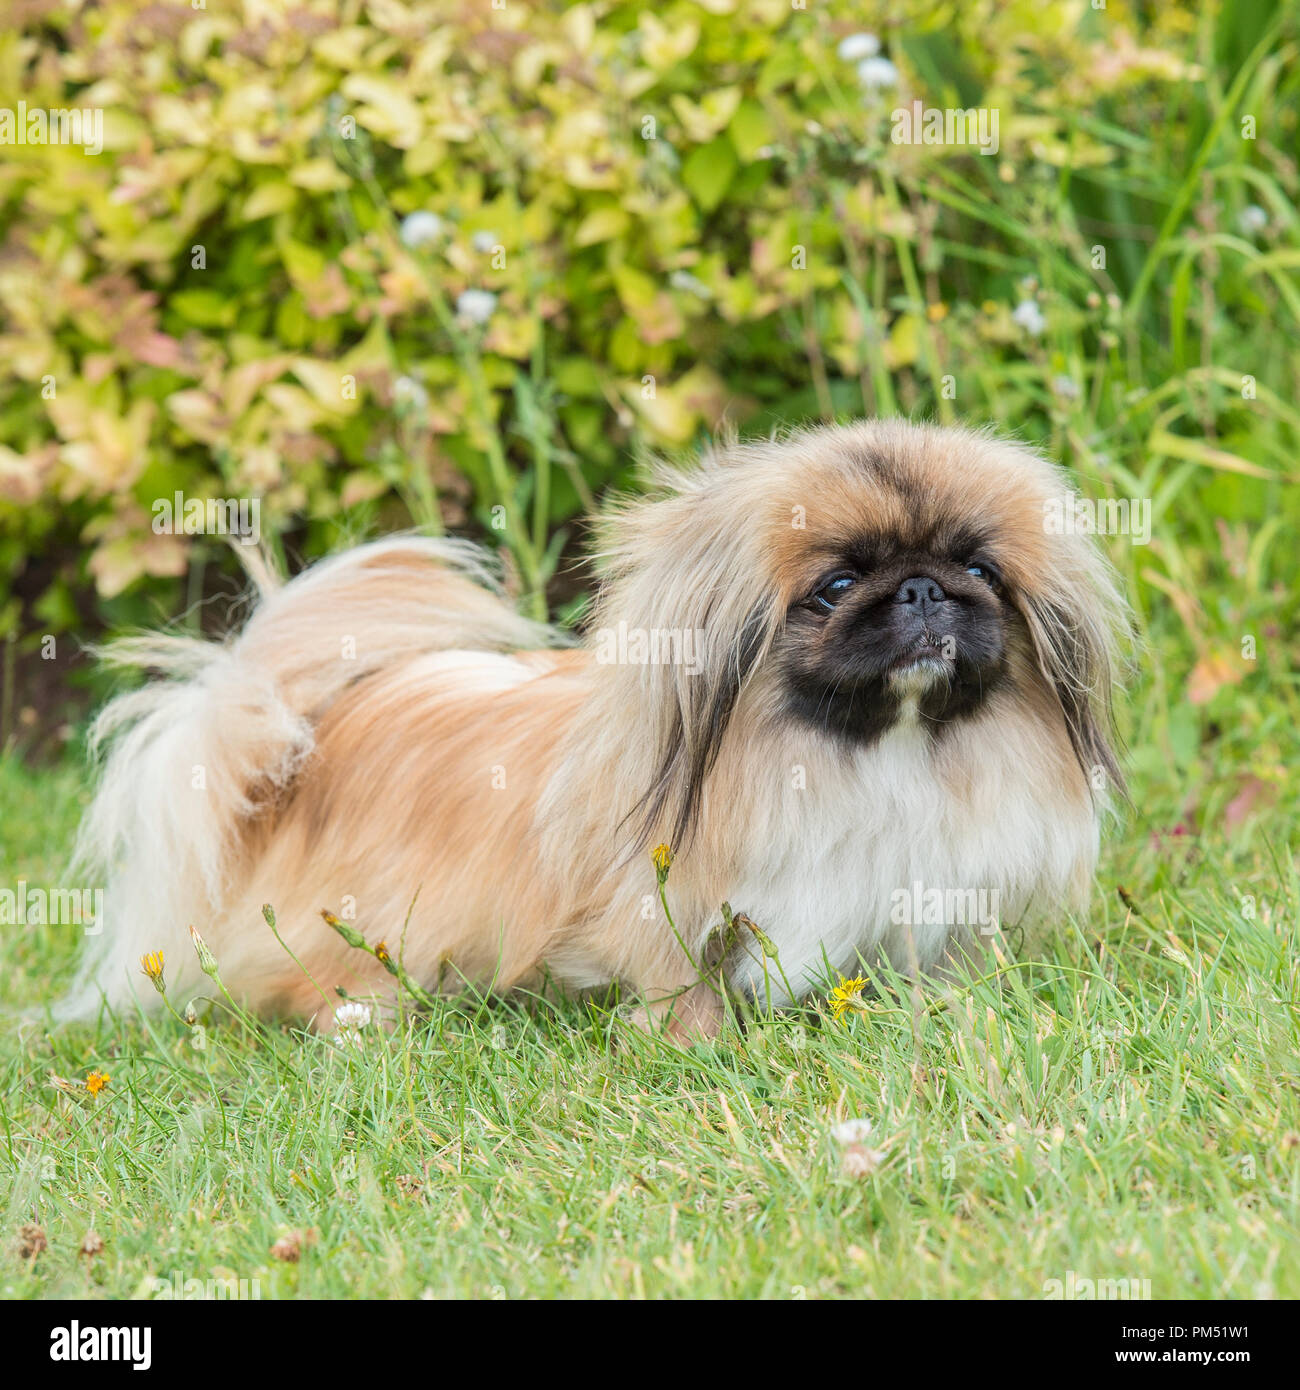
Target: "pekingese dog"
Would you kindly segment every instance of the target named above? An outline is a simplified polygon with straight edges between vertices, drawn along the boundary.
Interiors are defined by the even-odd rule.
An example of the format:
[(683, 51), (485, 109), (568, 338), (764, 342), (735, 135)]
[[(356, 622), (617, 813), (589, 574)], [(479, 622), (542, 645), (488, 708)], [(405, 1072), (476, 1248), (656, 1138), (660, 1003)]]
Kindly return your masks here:
[[(116, 657), (166, 674), (108, 705), (94, 733), (112, 746), (80, 839), (81, 860), (106, 876), (106, 924), (65, 1013), (147, 999), (138, 958), (164, 948), (172, 993), (197, 979), (186, 927), (195, 925), (218, 960), (225, 985), (259, 1010), (332, 1024), (334, 991), (391, 997), (392, 976), (321, 921), (321, 908), (350, 921), (428, 989), (585, 989), (620, 981), (643, 1001), (643, 1020), (681, 1039), (718, 1030), (727, 988), (779, 1004), (885, 956), (902, 971), (928, 973), (987, 929), (1083, 904), (1094, 872), (1100, 815), (1120, 780), (1108, 724), (1111, 681), (1125, 610), (1092, 537), (1055, 531), (1044, 518), (1073, 499), (1059, 471), (1029, 449), (979, 433), (890, 421), (804, 431), (773, 442), (722, 445), (689, 471), (662, 471), (651, 493), (622, 503), (600, 525), (601, 587), (582, 646), (520, 616), (493, 585), (485, 556), (466, 542), (403, 538), (362, 546), (316, 565), (281, 587), (261, 576), (262, 597), (242, 633), (221, 645), (171, 637), (133, 639)], [(293, 960), (262, 918), (271, 902)], [(952, 910), (979, 894), (991, 917)], [(724, 900), (738, 915), (719, 933)], [(657, 895), (664, 872), (671, 925)]]

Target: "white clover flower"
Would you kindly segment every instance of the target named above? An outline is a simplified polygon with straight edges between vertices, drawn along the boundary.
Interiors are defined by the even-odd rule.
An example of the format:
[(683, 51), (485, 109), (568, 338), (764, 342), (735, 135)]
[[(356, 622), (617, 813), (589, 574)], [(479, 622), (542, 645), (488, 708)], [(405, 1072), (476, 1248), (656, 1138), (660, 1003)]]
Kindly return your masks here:
[(864, 1118), (853, 1118), (839, 1123), (832, 1127), (831, 1136), (835, 1142), (844, 1146), (863, 1143), (873, 1132), (872, 1122)]
[(443, 224), (441, 218), (433, 212), (422, 210), (408, 214), (400, 224), (399, 236), (404, 245), (411, 249), (419, 249), (433, 243), (441, 236)]
[(1261, 207), (1255, 204), (1251, 204), (1243, 208), (1237, 219), (1238, 229), (1246, 236), (1254, 236), (1261, 232), (1268, 226), (1269, 220), (1267, 212)]
[(860, 84), (867, 90), (872, 92), (897, 86), (899, 79), (899, 73), (892, 61), (884, 57), (874, 56), (865, 59), (858, 65), (857, 74)]
[(456, 314), (461, 318), (475, 324), (486, 324), (495, 310), (497, 297), (494, 293), (479, 289), (467, 289), (460, 294), (456, 303)]
[(400, 408), (409, 408), (422, 411), (428, 405), (429, 397), (425, 388), (418, 380), (406, 375), (398, 377), (393, 384), (393, 403)]
[(1013, 321), (1032, 337), (1041, 336), (1046, 327), (1046, 320), (1037, 302), (1033, 300), (1025, 300), (1017, 304), (1011, 316)]
[(370, 1006), (357, 1001), (349, 1001), (336, 1008), (334, 1013), (336, 1024), (340, 1029), (356, 1032), (368, 1026), (371, 1021), (372, 1013)]
[(493, 251), (499, 240), (497, 235), (494, 231), (480, 230), (473, 235), (471, 243), (474, 250), (481, 254), (487, 254)]
[(1080, 398), (1080, 386), (1073, 378), (1066, 374), (1059, 374), (1051, 381), (1051, 387), (1054, 393), (1064, 400), (1074, 401)]
[(841, 41), (837, 49), (838, 57), (845, 62), (857, 62), (878, 55), (880, 51), (880, 42), (876, 35), (869, 32), (860, 32), (848, 36)]

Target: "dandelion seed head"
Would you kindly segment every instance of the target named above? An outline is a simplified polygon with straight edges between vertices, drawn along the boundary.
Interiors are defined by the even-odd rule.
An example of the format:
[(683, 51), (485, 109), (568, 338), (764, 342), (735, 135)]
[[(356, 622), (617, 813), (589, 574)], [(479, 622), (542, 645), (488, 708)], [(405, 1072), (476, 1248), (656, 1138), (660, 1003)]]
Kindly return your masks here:
[(428, 406), (428, 393), (422, 384), (413, 377), (403, 375), (396, 378), (393, 384), (393, 401), (397, 407), (421, 410)]
[(1269, 218), (1266, 210), (1256, 204), (1249, 204), (1240, 211), (1237, 220), (1238, 229), (1246, 236), (1254, 236), (1266, 229), (1269, 224)]
[(899, 71), (890, 59), (882, 56), (870, 56), (857, 65), (857, 73), (858, 79), (863, 88), (871, 92), (897, 87), (899, 80)]
[(855, 1144), (848, 1147), (843, 1154), (841, 1163), (842, 1173), (851, 1178), (861, 1178), (869, 1175), (877, 1169), (885, 1156), (884, 1151), (871, 1149), (861, 1145)]
[(1046, 327), (1046, 320), (1038, 303), (1031, 299), (1026, 299), (1017, 304), (1011, 315), (1013, 321), (1031, 337), (1041, 336)]
[(1073, 378), (1066, 374), (1059, 374), (1053, 378), (1051, 385), (1053, 392), (1063, 400), (1073, 401), (1078, 399), (1080, 395), (1080, 386)]
[(404, 245), (411, 249), (420, 249), (436, 241), (441, 235), (443, 226), (442, 219), (432, 211), (422, 210), (407, 215), (400, 224), (399, 235)]
[(497, 303), (497, 296), (492, 292), (479, 289), (467, 289), (458, 296), (456, 303), (456, 314), (462, 319), (477, 325), (486, 324), (493, 314)]
[(869, 32), (858, 32), (845, 37), (837, 46), (837, 54), (842, 62), (856, 63), (879, 54), (881, 45), (877, 36)]
[(846, 1146), (864, 1143), (873, 1132), (873, 1123), (867, 1118), (851, 1118), (834, 1125), (831, 1130), (831, 1137), (839, 1145)]

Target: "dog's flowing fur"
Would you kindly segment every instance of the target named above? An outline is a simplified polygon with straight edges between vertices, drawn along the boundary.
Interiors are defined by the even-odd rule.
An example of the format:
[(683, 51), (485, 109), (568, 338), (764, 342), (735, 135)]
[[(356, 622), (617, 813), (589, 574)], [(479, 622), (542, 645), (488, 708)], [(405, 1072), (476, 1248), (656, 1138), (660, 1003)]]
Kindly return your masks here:
[[(1058, 471), (1032, 452), (980, 433), (867, 421), (762, 444), (727, 445), (606, 516), (599, 539), (603, 582), (590, 630), (698, 632), (696, 664), (607, 664), (517, 614), (492, 586), (482, 555), (466, 543), (403, 538), (352, 549), (263, 594), (243, 633), (222, 645), (160, 636), (118, 646), (115, 659), (166, 674), (107, 706), (94, 733), (112, 749), (80, 837), (79, 864), (106, 877), (107, 930), (93, 945), (65, 1015), (156, 997), (139, 975), (139, 956), (163, 947), (173, 997), (197, 982), (188, 924), (210, 943), (228, 987), (258, 1010), (331, 1022), (333, 990), (390, 995), (392, 978), (321, 922), (321, 907), (351, 917), (428, 988), (592, 987), (621, 979), (676, 1030), (715, 1031), (722, 1009), (698, 964), (724, 899), (749, 916), (780, 948), (780, 972), (746, 941), (723, 964), (734, 986), (782, 999), (882, 951), (902, 968), (930, 970), (952, 944), (950, 927), (892, 923), (890, 895), (913, 884), (997, 889), (1004, 922), (1083, 903), (1092, 878), (1105, 790), (1118, 776), (1108, 742), (1111, 670), (1124, 610), (1092, 539), (1045, 532), (1044, 502), (1070, 496)], [(882, 737), (856, 743), (789, 710), (786, 668), (802, 651), (791, 613), (829, 559), (862, 532), (926, 546), (951, 523), (980, 529), (1005, 581), (1006, 675), (972, 714), (936, 728), (904, 701)], [(648, 847), (663, 840), (677, 849), (668, 890), (679, 937), (664, 922)], [(274, 904), (280, 931), (312, 981), (263, 923), (261, 904)]]

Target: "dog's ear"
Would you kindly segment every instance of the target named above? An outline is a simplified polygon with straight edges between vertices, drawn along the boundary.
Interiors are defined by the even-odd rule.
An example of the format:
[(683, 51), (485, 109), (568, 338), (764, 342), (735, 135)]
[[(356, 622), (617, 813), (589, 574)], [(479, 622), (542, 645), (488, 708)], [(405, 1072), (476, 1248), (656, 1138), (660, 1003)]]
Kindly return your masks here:
[(1122, 797), (1127, 793), (1116, 750), (1117, 740), (1113, 718), (1112, 696), (1121, 645), (1129, 634), (1127, 611), (1113, 580), (1110, 569), (1093, 537), (1086, 535), (1055, 536), (1051, 561), (1021, 605), (1039, 668), (1058, 702), (1075, 756), (1094, 794), (1112, 789)]
[(659, 472), (657, 492), (616, 506), (602, 521), (598, 554), (605, 580), (590, 631), (600, 663), (602, 648), (618, 665), (605, 684), (611, 698), (621, 701), (619, 724), (645, 743), (626, 760), (640, 780), (625, 821), (641, 848), (655, 836), (666, 837), (677, 851), (688, 845), (698, 824), (706, 781), (718, 758), (745, 682), (768, 650), (779, 625), (780, 608), (762, 548), (759, 520), (739, 507), (728, 461), (707, 458), (699, 468), (685, 474)]
[(752, 609), (742, 624), (726, 641), (711, 640), (708, 634), (722, 631), (722, 620), (709, 613), (702, 614), (697, 643), (700, 654), (699, 673), (682, 681), (651, 682), (652, 698), (661, 704), (660, 737), (652, 782), (631, 812), (639, 845), (646, 845), (658, 826), (669, 825), (670, 844), (680, 849), (688, 846), (698, 823), (705, 783), (716, 762), (743, 685), (768, 643), (769, 611), (761, 602)]

